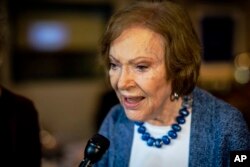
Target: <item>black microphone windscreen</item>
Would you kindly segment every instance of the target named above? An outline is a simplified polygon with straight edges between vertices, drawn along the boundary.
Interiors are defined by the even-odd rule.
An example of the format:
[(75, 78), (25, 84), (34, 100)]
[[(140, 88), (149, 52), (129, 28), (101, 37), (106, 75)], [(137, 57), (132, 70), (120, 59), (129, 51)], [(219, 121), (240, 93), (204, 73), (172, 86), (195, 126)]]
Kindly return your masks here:
[(110, 142), (107, 138), (102, 135), (98, 134), (95, 134), (90, 140), (90, 142), (98, 144), (99, 146), (103, 148), (103, 150), (107, 150), (110, 144)]
[(99, 134), (95, 134), (88, 142), (84, 152), (85, 159), (87, 159), (92, 162), (90, 163), (95, 163), (100, 160), (102, 156), (106, 151), (108, 148), (110, 144), (109, 140), (105, 137)]

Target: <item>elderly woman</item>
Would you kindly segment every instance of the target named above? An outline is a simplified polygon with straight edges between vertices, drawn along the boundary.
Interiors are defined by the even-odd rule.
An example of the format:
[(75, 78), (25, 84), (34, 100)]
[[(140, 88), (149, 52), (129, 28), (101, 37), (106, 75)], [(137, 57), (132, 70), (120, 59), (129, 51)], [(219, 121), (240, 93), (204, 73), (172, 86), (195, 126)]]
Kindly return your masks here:
[(200, 166), (204, 167), (208, 166), (219, 167), (229, 166), (230, 151), (250, 150), (250, 136), (246, 123), (241, 114), (237, 109), (222, 101), (196, 86), (201, 62), (201, 46), (193, 28), (189, 17), (186, 11), (175, 3), (168, 1), (148, 2), (138, 1), (113, 15), (104, 34), (101, 53), (107, 65), (111, 85), (121, 103), (113, 107), (103, 122), (99, 132), (110, 140), (110, 147), (96, 166), (109, 167), (150, 167), (154, 166), (161, 167), (172, 166), (177, 167), (192, 166), (196, 167)]

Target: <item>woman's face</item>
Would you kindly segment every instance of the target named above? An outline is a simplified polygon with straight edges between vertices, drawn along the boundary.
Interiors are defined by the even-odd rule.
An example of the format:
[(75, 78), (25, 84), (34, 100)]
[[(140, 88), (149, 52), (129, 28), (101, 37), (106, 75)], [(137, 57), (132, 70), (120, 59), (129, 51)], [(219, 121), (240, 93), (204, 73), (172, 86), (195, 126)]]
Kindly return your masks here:
[(109, 59), (110, 59), (110, 64), (109, 75), (111, 84), (125, 110), (127, 117), (132, 120), (141, 121), (146, 121), (151, 120), (162, 114), (167, 104), (170, 100), (171, 88), (171, 82), (166, 80), (165, 59), (164, 39), (158, 34), (146, 28), (136, 26), (131, 28), (125, 29), (121, 35), (115, 40), (111, 44)]

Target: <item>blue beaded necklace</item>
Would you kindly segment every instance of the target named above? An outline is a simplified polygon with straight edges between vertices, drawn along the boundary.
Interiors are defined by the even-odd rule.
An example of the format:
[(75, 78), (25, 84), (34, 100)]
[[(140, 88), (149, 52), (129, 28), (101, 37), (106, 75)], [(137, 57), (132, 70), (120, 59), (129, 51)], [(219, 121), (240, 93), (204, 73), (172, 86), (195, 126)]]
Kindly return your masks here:
[(135, 126), (136, 124), (138, 127), (137, 131), (141, 134), (141, 139), (147, 143), (147, 145), (151, 147), (154, 146), (157, 148), (161, 148), (164, 145), (169, 145), (171, 141), (171, 139), (176, 139), (178, 135), (176, 134), (181, 131), (181, 125), (185, 123), (186, 121), (185, 117), (186, 118), (189, 114), (189, 112), (188, 110), (191, 106), (192, 101), (192, 97), (190, 96), (184, 96), (183, 99), (182, 105), (179, 111), (179, 115), (176, 118), (176, 123), (175, 123), (171, 125), (171, 129), (164, 135), (160, 138), (155, 138), (151, 136), (144, 125), (144, 122), (135, 122)]

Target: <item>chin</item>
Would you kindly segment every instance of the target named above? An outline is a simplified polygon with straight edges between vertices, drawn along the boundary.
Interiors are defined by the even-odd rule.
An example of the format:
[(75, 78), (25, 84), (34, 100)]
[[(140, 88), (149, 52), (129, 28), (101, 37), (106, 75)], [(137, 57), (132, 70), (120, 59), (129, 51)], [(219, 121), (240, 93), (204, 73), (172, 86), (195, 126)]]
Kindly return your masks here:
[(143, 116), (139, 116), (141, 115), (130, 113), (135, 111), (125, 111), (127, 118), (131, 120), (132, 121), (134, 121), (145, 122), (146, 118)]

